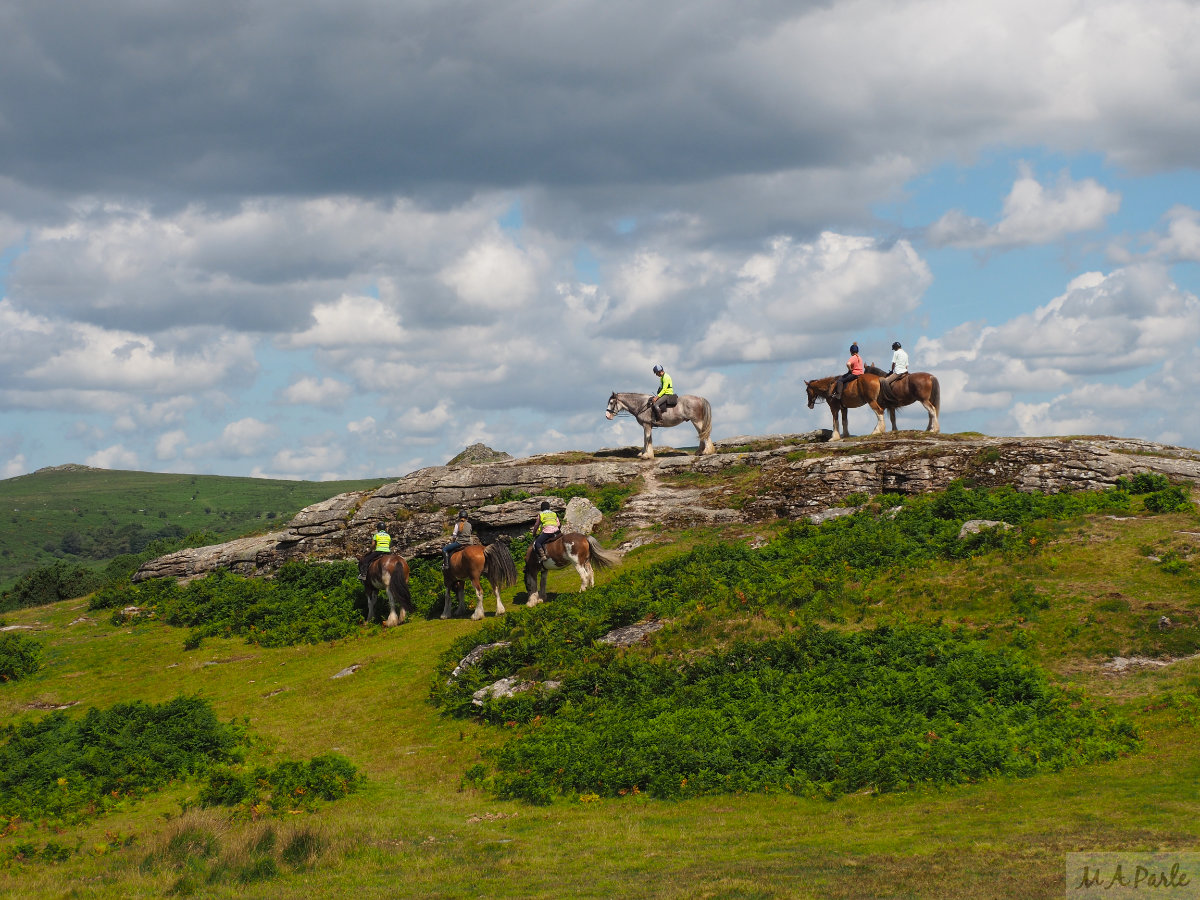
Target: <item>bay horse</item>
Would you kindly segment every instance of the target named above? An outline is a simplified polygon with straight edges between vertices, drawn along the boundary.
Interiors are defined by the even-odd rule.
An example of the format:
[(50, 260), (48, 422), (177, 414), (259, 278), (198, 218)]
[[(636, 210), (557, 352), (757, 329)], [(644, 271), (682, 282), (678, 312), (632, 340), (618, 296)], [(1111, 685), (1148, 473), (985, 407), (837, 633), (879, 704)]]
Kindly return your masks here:
[[(847, 409), (867, 405), (877, 415), (877, 424), (871, 435), (880, 434), (885, 432), (884, 409), (879, 400), (880, 380), (877, 375), (864, 374), (845, 385), (840, 401), (833, 398), (833, 390), (839, 376), (830, 376), (806, 382), (808, 408), (813, 410), (816, 400), (823, 399), (828, 403), (833, 419), (831, 442), (849, 436), (847, 414)], [(841, 434), (838, 428), (838, 414), (840, 410), (841, 416)]]
[[(387, 627), (392, 627), (403, 623), (409, 614), (414, 612), (409, 586), (409, 567), (403, 556), (397, 553), (388, 553), (375, 558), (368, 566), (364, 583), (368, 606), (366, 622), (370, 623), (374, 617), (375, 607), (379, 592), (385, 592), (389, 605), (389, 616), (383, 624)], [(397, 603), (401, 610), (397, 613)]]
[(489, 580), (494, 592), (497, 617), (506, 613), (500, 594), (501, 589), (516, 584), (518, 579), (515, 564), (507, 545), (501, 542), (496, 542), (489, 545), (469, 544), (451, 553), (449, 559), (449, 567), (443, 574), (446, 598), (441, 618), (445, 619), (451, 617), (451, 592), (455, 594), (457, 601), (454, 610), (454, 616), (465, 611), (464, 598), (465, 583), (469, 580), (475, 589), (478, 601), (471, 620), (481, 620), (484, 616), (484, 597), (480, 581), (481, 575)]
[(715, 454), (715, 447), (710, 438), (712, 425), (711, 420), (711, 406), (705, 398), (694, 395), (679, 395), (676, 405), (662, 410), (661, 416), (657, 421), (653, 420), (650, 405), (657, 395), (632, 392), (619, 393), (612, 392), (606, 408), (606, 418), (610, 420), (623, 410), (629, 412), (644, 428), (644, 447), (638, 458), (653, 459), (652, 427), (672, 427), (689, 420), (696, 428), (699, 439), (699, 455)]
[(898, 431), (895, 414), (897, 408), (920, 402), (927, 412), (929, 417), (926, 432), (940, 433), (940, 386), (936, 377), (926, 372), (911, 372), (889, 384), (883, 383), (882, 378), (886, 377), (888, 373), (872, 364), (865, 367), (866, 372), (881, 377), (879, 402), (889, 413), (893, 432)]
[(548, 571), (574, 566), (581, 579), (580, 592), (585, 591), (595, 583), (593, 567), (608, 568), (617, 565), (621, 558), (618, 553), (604, 549), (594, 537), (576, 533), (562, 533), (545, 543), (546, 559), (542, 564), (535, 558), (533, 545), (528, 548), (525, 559), (524, 580), (528, 595), (527, 606), (532, 607), (544, 601), (547, 595), (546, 583)]

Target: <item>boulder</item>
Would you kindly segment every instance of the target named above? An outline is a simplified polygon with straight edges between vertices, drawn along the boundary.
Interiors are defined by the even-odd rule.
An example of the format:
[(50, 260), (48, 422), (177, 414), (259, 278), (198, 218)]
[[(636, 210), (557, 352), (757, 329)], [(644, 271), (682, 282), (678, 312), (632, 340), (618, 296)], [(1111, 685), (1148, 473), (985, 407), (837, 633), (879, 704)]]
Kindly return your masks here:
[(1003, 531), (1012, 530), (1014, 526), (1005, 522), (992, 520), (975, 519), (964, 522), (958, 535), (960, 540), (971, 534), (976, 534), (986, 529), (998, 529)]
[(501, 641), (476, 646), (462, 659), (452, 672), (449, 681), (457, 679), (462, 672), (478, 663), (484, 655), (492, 650), (509, 646), (511, 642)]
[(592, 533), (593, 528), (604, 518), (603, 514), (593, 502), (583, 497), (574, 497), (566, 505), (564, 520), (564, 529), (568, 532), (575, 532), (587, 535)]
[(649, 635), (662, 629), (665, 623), (661, 621), (651, 621), (615, 628), (597, 640), (598, 643), (611, 645), (617, 647), (628, 647), (643, 640)]
[(462, 465), (466, 466), (510, 460), (512, 456), (506, 452), (493, 450), (482, 443), (477, 442), (468, 446), (453, 458), (446, 463), (449, 467)]

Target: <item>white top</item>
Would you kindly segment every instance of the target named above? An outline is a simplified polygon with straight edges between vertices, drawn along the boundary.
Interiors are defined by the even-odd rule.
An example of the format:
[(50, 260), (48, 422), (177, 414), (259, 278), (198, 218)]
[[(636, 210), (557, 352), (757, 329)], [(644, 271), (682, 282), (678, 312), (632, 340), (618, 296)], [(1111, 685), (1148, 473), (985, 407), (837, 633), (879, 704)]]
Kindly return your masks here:
[(893, 354), (892, 362), (896, 373), (903, 373), (908, 371), (909, 363), (908, 354), (902, 349), (896, 349)]

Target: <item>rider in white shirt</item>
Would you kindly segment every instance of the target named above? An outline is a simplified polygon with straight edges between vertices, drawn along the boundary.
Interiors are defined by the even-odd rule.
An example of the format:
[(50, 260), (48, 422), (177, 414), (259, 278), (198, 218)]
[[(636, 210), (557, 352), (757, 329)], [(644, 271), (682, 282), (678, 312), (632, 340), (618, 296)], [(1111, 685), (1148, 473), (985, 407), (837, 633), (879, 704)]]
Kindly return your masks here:
[(890, 373), (883, 380), (889, 385), (908, 373), (909, 369), (909, 359), (907, 353), (903, 350), (899, 341), (892, 343), (893, 355)]

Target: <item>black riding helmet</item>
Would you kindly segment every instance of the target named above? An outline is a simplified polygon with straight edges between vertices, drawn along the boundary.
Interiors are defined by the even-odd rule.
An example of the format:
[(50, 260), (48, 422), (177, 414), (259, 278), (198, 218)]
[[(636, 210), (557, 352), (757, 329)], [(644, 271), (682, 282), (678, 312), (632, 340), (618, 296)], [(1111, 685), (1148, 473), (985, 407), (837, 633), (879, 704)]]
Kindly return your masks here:
[(859, 353), (859, 347), (856, 342), (851, 344), (850, 349), (850, 353)]
[(662, 375), (665, 370), (661, 364), (657, 364), (653, 366), (653, 370), (654, 374), (658, 375)]
[(464, 520), (468, 519), (468, 514), (466, 510), (460, 510), (458, 514), (458, 520)]
[(550, 505), (548, 501), (542, 501), (539, 508), (540, 510), (545, 511), (551, 509)]
[(897, 350), (901, 349), (901, 344), (899, 341), (894, 341), (890, 349)]

